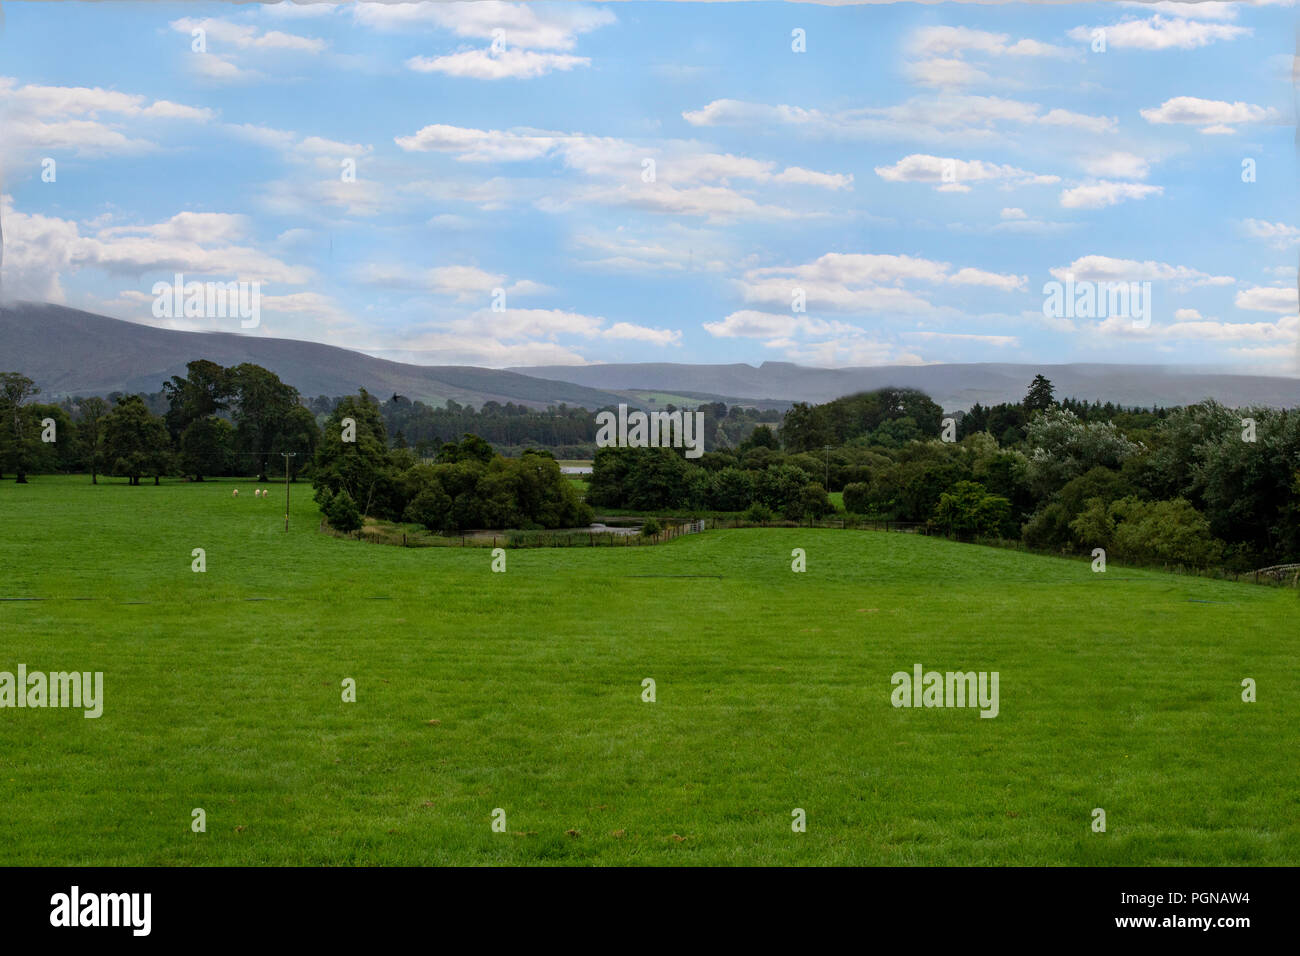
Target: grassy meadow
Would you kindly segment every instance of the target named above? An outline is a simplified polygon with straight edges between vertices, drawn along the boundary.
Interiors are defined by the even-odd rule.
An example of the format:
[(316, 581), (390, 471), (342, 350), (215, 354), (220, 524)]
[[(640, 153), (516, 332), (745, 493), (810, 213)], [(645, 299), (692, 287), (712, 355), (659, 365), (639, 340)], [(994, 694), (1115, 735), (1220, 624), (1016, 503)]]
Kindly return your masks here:
[[(492, 573), (487, 549), (387, 547), (322, 535), (309, 484), (294, 485), (290, 531), (283, 531), (284, 485), (257, 499), (250, 480), (130, 486), (81, 477), (34, 477), (28, 486), (0, 485), (0, 671), (103, 671), (106, 701), (99, 720), (65, 709), (0, 709), (0, 865), (427, 864), (1123, 864), (1300, 864), (1300, 601), (1294, 591), (1119, 567), (1093, 574), (1088, 560), (1055, 559), (898, 533), (794, 529), (717, 530), (655, 547), (509, 551), (506, 574)], [(983, 720), (976, 709), (893, 709), (890, 676), (920, 662), (926, 669), (1000, 672), (1000, 716)], [(791, 549), (806, 549), (807, 573), (791, 573)], [(1242, 703), (1241, 680), (1258, 681), (1258, 703)], [(207, 833), (191, 832), (192, 809), (206, 810)], [(793, 809), (806, 810), (807, 833), (791, 832)], [(1091, 832), (1093, 808), (1106, 810), (1107, 832)], [(206, 573), (191, 571), (192, 549), (206, 550)], [(493, 808), (506, 810), (506, 833), (492, 832)], [(356, 703), (341, 701), (343, 679), (356, 680)], [(656, 681), (656, 702), (642, 702), (643, 678)]]

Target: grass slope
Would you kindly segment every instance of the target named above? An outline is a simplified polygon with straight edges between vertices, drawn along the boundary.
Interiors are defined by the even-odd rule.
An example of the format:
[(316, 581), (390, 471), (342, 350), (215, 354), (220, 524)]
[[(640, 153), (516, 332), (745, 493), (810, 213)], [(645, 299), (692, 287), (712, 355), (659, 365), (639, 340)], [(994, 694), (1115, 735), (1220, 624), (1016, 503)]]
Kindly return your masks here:
[[(1119, 568), (1093, 575), (1089, 565), (900, 534), (772, 529), (709, 532), (652, 548), (511, 551), (506, 574), (491, 574), (485, 549), (395, 549), (322, 536), (308, 486), (295, 486), (292, 531), (282, 532), (283, 486), (257, 500), (251, 482), (92, 487), (85, 478), (35, 478), (30, 486), (0, 485), (0, 597), (45, 600), (0, 602), (0, 669), (104, 671), (105, 714), (93, 721), (72, 710), (0, 709), (0, 864), (1212, 864), (1300, 862), (1296, 759), (1300, 738), (1296, 592)], [(986, 720), (970, 709), (892, 709), (889, 676), (918, 662), (938, 670), (999, 670), (1002, 714)], [(1240, 701), (1241, 678), (1258, 680), (1259, 703)], [(1092, 808), (1106, 809), (1108, 833), (1090, 832)], [(807, 549), (807, 573), (790, 572), (793, 547)], [(340, 681), (356, 679), (358, 702), (341, 702)], [(190, 832), (194, 807), (207, 810), (207, 833)], [(192, 548), (206, 549), (207, 573), (191, 572)], [(791, 832), (793, 808), (807, 810), (807, 833)], [(640, 701), (644, 677), (657, 681), (657, 703)], [(490, 830), (495, 807), (507, 810), (507, 833)]]

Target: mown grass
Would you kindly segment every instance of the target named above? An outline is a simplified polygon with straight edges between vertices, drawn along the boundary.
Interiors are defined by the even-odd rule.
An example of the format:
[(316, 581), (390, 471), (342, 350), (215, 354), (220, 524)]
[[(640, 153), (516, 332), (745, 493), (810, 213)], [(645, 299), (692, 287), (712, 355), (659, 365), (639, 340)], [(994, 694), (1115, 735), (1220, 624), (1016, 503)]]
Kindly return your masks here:
[[(803, 529), (718, 530), (650, 548), (514, 550), (502, 575), (483, 549), (386, 547), (322, 535), (309, 486), (294, 486), (291, 531), (283, 532), (283, 497), (252, 498), (250, 481), (141, 486), (38, 476), (28, 486), (0, 483), (0, 597), (42, 599), (0, 602), (0, 669), (104, 671), (106, 701), (98, 721), (69, 710), (0, 709), (0, 864), (1293, 864), (1300, 862), (1298, 602), (1294, 591), (1120, 568), (1093, 575), (1088, 560), (1056, 559), (905, 534)], [(890, 675), (920, 662), (936, 670), (999, 670), (1001, 715), (983, 720), (974, 709), (892, 709)], [(1242, 703), (1240, 682), (1258, 681), (1258, 703)], [(807, 550), (807, 573), (790, 572), (794, 547)], [(194, 807), (207, 810), (207, 833), (190, 832)], [(191, 572), (192, 548), (206, 549), (207, 573)], [(791, 832), (792, 809), (807, 811), (807, 833)], [(1096, 807), (1107, 811), (1107, 833), (1089, 829)], [(343, 679), (357, 681), (357, 703), (341, 701)], [(657, 681), (657, 702), (641, 702), (645, 677)], [(496, 807), (506, 810), (507, 833), (490, 829)]]

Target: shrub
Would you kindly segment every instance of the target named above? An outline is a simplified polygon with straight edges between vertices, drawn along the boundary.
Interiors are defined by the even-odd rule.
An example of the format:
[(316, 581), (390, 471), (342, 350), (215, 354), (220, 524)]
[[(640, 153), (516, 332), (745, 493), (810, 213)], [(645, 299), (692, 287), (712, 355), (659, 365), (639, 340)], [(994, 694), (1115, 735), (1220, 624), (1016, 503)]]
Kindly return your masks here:
[(658, 520), (652, 517), (646, 519), (641, 528), (640, 533), (641, 537), (651, 537), (662, 532), (663, 529)]
[(331, 497), (323, 509), (326, 518), (332, 528), (345, 534), (359, 530), (362, 526), (362, 519), (360, 511), (350, 494), (345, 490), (341, 490)]
[(852, 513), (865, 514), (870, 511), (870, 486), (864, 482), (858, 482), (845, 485), (842, 493), (845, 510)]
[(443, 531), (449, 528), (449, 515), (452, 501), (435, 479), (420, 491), (406, 508), (403, 516), (404, 520), (420, 524), (431, 531)]

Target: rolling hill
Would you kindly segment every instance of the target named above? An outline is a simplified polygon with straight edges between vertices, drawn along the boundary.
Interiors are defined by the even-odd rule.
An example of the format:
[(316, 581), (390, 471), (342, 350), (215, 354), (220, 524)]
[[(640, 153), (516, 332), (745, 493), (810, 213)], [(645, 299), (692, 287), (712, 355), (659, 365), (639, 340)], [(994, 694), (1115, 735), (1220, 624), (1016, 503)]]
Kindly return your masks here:
[(594, 408), (628, 399), (601, 390), (500, 370), (462, 366), (419, 366), (394, 362), (325, 344), (230, 333), (204, 333), (160, 329), (50, 304), (18, 303), (0, 307), (0, 371), (20, 371), (35, 380), (45, 398), (124, 392), (157, 392), (168, 377), (184, 374), (186, 362), (202, 357), (226, 366), (249, 362), (271, 369), (306, 396), (351, 394), (361, 386), (383, 399), (395, 393), (441, 406), (448, 399), (479, 406), (490, 399), (542, 408), (562, 403)]
[(202, 357), (228, 366), (250, 361), (272, 370), (306, 396), (350, 394), (363, 387), (381, 398), (396, 393), (439, 406), (449, 399), (477, 406), (492, 400), (542, 408), (563, 403), (592, 409), (621, 402), (644, 407), (681, 398), (751, 403), (780, 408), (793, 401), (824, 402), (847, 394), (887, 386), (916, 387), (949, 411), (1021, 399), (1035, 374), (1044, 373), (1055, 385), (1056, 395), (1142, 406), (1187, 404), (1211, 397), (1231, 406), (1257, 405), (1292, 407), (1300, 405), (1300, 378), (1213, 373), (1181, 366), (1098, 364), (962, 364), (824, 369), (785, 363), (706, 365), (650, 363), (523, 367), (503, 370), (464, 366), (426, 366), (397, 362), (325, 344), (231, 333), (204, 333), (162, 329), (50, 304), (18, 303), (0, 307), (0, 371), (19, 370), (36, 381), (45, 397), (159, 390), (164, 379), (184, 372), (186, 362)]
[(659, 390), (680, 394), (704, 393), (818, 403), (856, 392), (889, 386), (918, 388), (948, 410), (967, 409), (977, 402), (987, 405), (1022, 400), (1032, 377), (1041, 372), (1053, 382), (1056, 396), (1116, 402), (1127, 406), (1184, 405), (1212, 397), (1230, 406), (1255, 405), (1290, 407), (1300, 405), (1300, 378), (1210, 373), (1181, 366), (1098, 364), (1031, 365), (1027, 364), (949, 364), (821, 369), (780, 362), (766, 362), (757, 367), (744, 364), (696, 365), (662, 363), (527, 367), (511, 369), (534, 377), (560, 379), (596, 388), (614, 390)]

